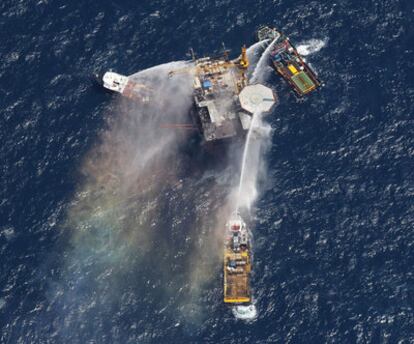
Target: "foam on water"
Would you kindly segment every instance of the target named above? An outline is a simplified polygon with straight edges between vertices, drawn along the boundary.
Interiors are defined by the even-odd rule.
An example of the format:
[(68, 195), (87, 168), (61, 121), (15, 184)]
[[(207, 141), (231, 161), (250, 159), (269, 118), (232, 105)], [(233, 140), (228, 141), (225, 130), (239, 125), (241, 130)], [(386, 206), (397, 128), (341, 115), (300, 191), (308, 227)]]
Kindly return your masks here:
[(4, 308), (5, 307), (7, 302), (6, 301), (4, 298), (0, 298), (0, 310)]
[(13, 227), (5, 226), (7, 227), (0, 228), (0, 237), (4, 237), (5, 239), (9, 241), (15, 237), (15, 231)]
[(304, 42), (296, 47), (299, 54), (303, 56), (307, 56), (317, 52), (321, 50), (326, 45), (327, 41), (325, 38), (325, 40), (315, 39), (311, 39), (309, 40)]
[(244, 306), (236, 306), (232, 308), (232, 312), (235, 317), (236, 318), (241, 320), (250, 321), (254, 320), (257, 316), (257, 310), (255, 304), (250, 304), (252, 305)]

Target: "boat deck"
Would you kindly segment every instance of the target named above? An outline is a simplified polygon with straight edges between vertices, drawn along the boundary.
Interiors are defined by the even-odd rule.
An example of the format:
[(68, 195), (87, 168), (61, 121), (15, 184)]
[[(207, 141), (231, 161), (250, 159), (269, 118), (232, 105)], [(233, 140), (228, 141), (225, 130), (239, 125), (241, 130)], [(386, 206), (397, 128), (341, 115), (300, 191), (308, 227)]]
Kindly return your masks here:
[(251, 301), (250, 290), (250, 272), (251, 268), (249, 252), (247, 249), (239, 253), (233, 252), (230, 248), (226, 248), (225, 252), (224, 275), (224, 303), (247, 303)]
[(299, 88), (302, 94), (306, 94), (310, 92), (316, 88), (316, 85), (307, 74), (303, 71), (302, 71), (292, 76), (292, 80), (295, 85)]
[(315, 73), (304, 60), (298, 52), (296, 48), (291, 44), (289, 39), (282, 33), (274, 29), (267, 27), (262, 27), (258, 33), (259, 38), (264, 39), (265, 38), (269, 40), (275, 36), (274, 32), (278, 33), (275, 39), (275, 43), (270, 54), (271, 56), (272, 63), (275, 69), (290, 85), (299, 96), (303, 96), (310, 93), (315, 90), (322, 84)]

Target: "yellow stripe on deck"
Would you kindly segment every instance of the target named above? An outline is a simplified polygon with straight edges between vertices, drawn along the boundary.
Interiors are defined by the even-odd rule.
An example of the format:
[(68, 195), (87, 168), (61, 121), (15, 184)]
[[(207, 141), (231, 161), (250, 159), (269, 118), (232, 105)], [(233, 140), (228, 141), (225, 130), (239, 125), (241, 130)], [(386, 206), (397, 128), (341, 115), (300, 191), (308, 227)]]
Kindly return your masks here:
[(224, 302), (227, 303), (243, 303), (250, 302), (250, 298), (248, 297), (241, 297), (237, 298), (224, 298)]

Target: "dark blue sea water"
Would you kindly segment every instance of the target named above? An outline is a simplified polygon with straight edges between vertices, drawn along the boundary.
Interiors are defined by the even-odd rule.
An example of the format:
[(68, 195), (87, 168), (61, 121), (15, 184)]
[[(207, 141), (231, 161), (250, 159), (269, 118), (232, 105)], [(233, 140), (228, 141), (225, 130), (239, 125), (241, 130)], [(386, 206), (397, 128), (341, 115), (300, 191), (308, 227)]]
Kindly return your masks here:
[[(191, 1), (111, 1), (5, 0), (0, 3), (0, 330), (0, 343), (414, 343), (414, 182), (413, 178), (414, 132), (414, 7), (411, 1), (267, 1)], [(273, 130), (271, 145), (264, 158), (268, 172), (249, 220), (254, 236), (254, 291), (259, 317), (249, 324), (236, 319), (222, 302), (221, 228), (217, 225), (227, 193), (236, 182), (230, 149), (219, 153), (219, 158), (190, 147), (197, 144), (193, 137), (171, 135), (151, 127), (151, 116), (137, 115), (134, 107), (92, 85), (91, 73), (112, 68), (127, 75), (166, 62), (187, 59), (186, 52), (191, 45), (200, 55), (218, 52), (223, 41), (236, 57), (242, 44), (252, 45), (256, 27), (267, 23), (282, 29), (297, 46), (314, 38), (325, 42), (324, 48), (306, 57), (325, 83), (324, 89), (299, 102), (282, 80), (273, 74), (267, 82), (277, 90), (281, 103), (267, 119)], [(180, 149), (162, 159), (153, 159), (145, 142), (165, 142), (167, 150), (176, 145)], [(182, 97), (160, 95), (157, 105), (180, 119), (186, 114), (172, 104)]]

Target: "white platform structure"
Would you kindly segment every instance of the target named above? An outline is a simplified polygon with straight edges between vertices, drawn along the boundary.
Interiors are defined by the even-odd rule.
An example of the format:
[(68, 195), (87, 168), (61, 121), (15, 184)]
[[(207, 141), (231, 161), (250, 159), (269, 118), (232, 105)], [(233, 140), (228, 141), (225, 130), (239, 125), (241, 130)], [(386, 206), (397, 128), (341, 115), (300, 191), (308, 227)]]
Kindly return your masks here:
[(256, 84), (247, 86), (240, 92), (239, 96), (239, 100), (242, 108), (247, 111), (251, 113), (260, 112), (269, 112), (275, 104), (277, 100), (275, 95), (273, 91), (269, 88), (261, 84)]

